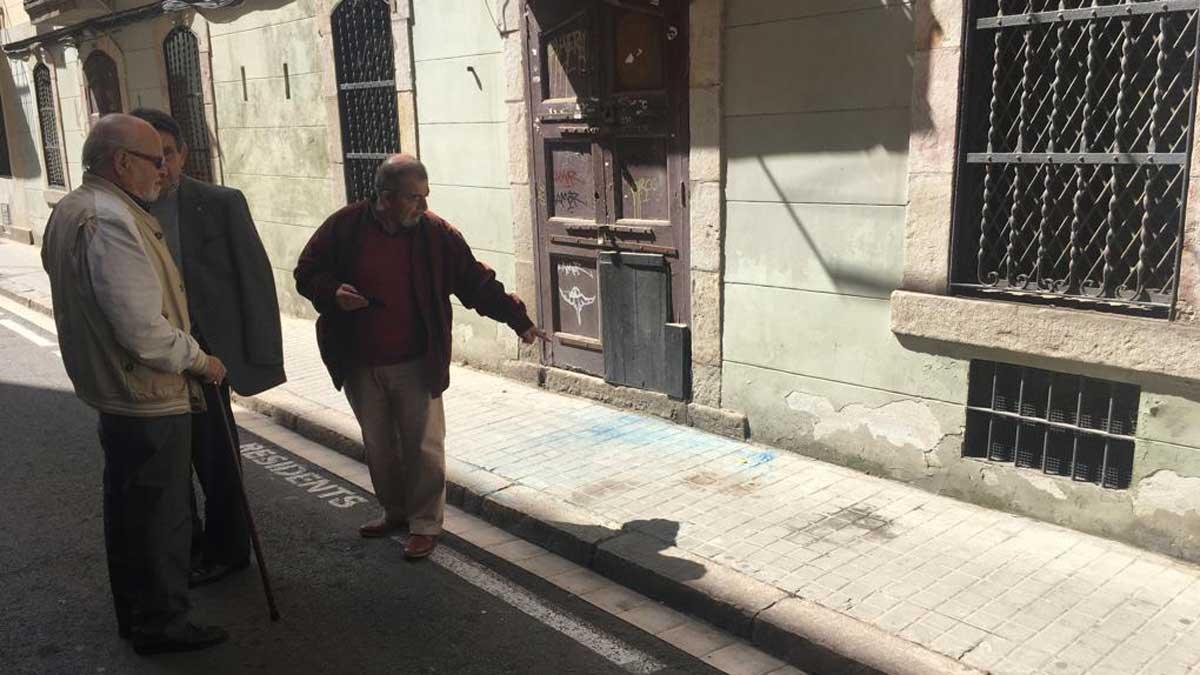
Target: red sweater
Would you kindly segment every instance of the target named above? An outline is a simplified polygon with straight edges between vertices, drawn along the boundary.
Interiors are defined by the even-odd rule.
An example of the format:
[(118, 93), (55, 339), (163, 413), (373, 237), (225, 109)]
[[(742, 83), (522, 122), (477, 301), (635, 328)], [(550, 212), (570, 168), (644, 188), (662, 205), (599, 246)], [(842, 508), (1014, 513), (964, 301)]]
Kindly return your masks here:
[(352, 355), (354, 365), (381, 366), (404, 362), (425, 352), (427, 335), (422, 316), (418, 310), (414, 291), (412, 258), (415, 232), (401, 231), (394, 234), (387, 233), (379, 222), (374, 222), (366, 227), (362, 244), (362, 252), (349, 282), (364, 296), (372, 300), (371, 306), (350, 313), (355, 350)]
[[(533, 325), (521, 300), (505, 290), (492, 269), (476, 260), (461, 233), (432, 212), (426, 212), (413, 234), (412, 277), (416, 305), (425, 326), (427, 348), (425, 355), (427, 377), (432, 395), (438, 396), (448, 387), (451, 352), (452, 294), (467, 308), (506, 324), (517, 333), (522, 333)], [(294, 274), (298, 292), (311, 301), (320, 315), (317, 322), (317, 336), (321, 354), (336, 387), (340, 389), (349, 368), (354, 366), (350, 353), (353, 348), (351, 313), (337, 308), (335, 292), (340, 284), (349, 282), (363, 252), (363, 235), (374, 220), (372, 201), (359, 201), (336, 212), (315, 232), (301, 254)]]

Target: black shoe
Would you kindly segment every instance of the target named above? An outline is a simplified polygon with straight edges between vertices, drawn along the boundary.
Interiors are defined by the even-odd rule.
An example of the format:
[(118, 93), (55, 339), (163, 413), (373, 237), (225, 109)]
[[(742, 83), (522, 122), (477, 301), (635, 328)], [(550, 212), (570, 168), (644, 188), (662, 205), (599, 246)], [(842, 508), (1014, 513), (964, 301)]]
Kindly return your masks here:
[(188, 588), (193, 588), (216, 582), (236, 572), (246, 569), (250, 562), (246, 560), (236, 564), (211, 563), (192, 569), (189, 573)]
[(167, 633), (153, 635), (139, 634), (132, 638), (134, 652), (140, 655), (149, 655), (166, 653), (194, 651), (208, 648), (226, 641), (230, 635), (223, 629), (213, 626), (198, 626), (189, 622), (181, 629)]

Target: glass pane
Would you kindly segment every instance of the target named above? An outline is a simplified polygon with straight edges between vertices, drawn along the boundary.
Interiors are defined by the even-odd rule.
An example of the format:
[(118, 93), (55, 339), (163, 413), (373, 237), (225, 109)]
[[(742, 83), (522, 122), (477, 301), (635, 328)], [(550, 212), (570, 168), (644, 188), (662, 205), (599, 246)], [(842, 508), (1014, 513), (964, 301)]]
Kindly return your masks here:
[(590, 143), (553, 146), (549, 152), (551, 201), (548, 205), (549, 215), (554, 216), (595, 220), (596, 193)]
[(618, 148), (618, 157), (621, 187), (621, 210), (623, 219), (669, 220), (668, 206), (669, 196), (666, 144), (661, 140), (623, 141)]
[(615, 14), (615, 91), (638, 91), (662, 89), (664, 85), (664, 73), (663, 42), (666, 33), (663, 20), (659, 17), (632, 11), (620, 11)]

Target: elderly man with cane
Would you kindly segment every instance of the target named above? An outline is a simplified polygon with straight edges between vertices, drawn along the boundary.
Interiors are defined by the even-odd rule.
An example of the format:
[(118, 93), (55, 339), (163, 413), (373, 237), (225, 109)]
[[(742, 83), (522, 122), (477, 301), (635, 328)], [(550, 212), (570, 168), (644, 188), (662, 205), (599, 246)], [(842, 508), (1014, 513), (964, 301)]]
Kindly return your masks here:
[(204, 518), (201, 522), (193, 499), (192, 571), (188, 582), (192, 587), (214, 582), (248, 566), (250, 550), (249, 522), (239, 500), (239, 459), (227, 446), (238, 446), (236, 425), (231, 425), (230, 386), (242, 396), (253, 396), (285, 381), (280, 315), (271, 265), (243, 194), (238, 190), (197, 181), (182, 173), (189, 152), (178, 122), (160, 110), (140, 108), (129, 113), (148, 122), (160, 133), (167, 177), (159, 198), (148, 207), (160, 224), (170, 252), (185, 281), (192, 335), (205, 351), (218, 355), (228, 368), (228, 381), (217, 387), (205, 387), (207, 412), (192, 416), (193, 464), (204, 495)]
[(190, 535), (189, 497), (191, 445), (191, 412), (204, 406), (200, 383), (220, 384), (227, 373), (221, 360), (205, 353), (189, 333), (190, 321), (184, 283), (166, 245), (161, 227), (145, 208), (157, 198), (166, 175), (160, 134), (148, 123), (127, 115), (114, 114), (101, 118), (83, 144), (84, 177), (81, 186), (62, 199), (53, 211), (44, 235), (42, 259), (51, 281), (55, 318), (63, 361), (78, 398), (99, 412), (99, 437), (105, 456), (104, 485), (104, 520), (108, 567), (119, 632), (139, 654), (199, 650), (225, 641), (229, 636), (222, 628), (196, 625), (189, 621), (188, 582)]
[(316, 326), (320, 351), (337, 389), (345, 385), (347, 397), (361, 427), (373, 486), (382, 508), (381, 517), (358, 528), (363, 537), (381, 537), (406, 526), (410, 530), (403, 554), (410, 560), (431, 555), (442, 527), (445, 496), (444, 417), (441, 395), (449, 385), (452, 309), (449, 296), (457, 296), (465, 307), (510, 326), (527, 345), (544, 336), (528, 316), (521, 299), (507, 292), (491, 269), (476, 260), (461, 233), (428, 209), (429, 182), (425, 166), (411, 155), (393, 155), (377, 168), (374, 197), (350, 205), (331, 215), (311, 237), (294, 271), (298, 291), (312, 302), (320, 315)]

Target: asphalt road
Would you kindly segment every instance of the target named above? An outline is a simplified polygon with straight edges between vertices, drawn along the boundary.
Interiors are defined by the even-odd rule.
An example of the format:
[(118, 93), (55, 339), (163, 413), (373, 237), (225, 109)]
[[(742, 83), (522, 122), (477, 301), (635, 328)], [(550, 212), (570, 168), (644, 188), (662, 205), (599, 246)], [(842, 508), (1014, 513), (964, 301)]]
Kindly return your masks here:
[[(102, 456), (96, 436), (96, 414), (74, 398), (51, 336), (0, 308), (0, 606), (0, 673), (626, 673), (632, 671), (597, 652), (595, 641), (643, 656), (661, 673), (716, 673), (707, 665), (568, 594), (460, 541), (447, 552), (459, 564), (518, 586), (556, 617), (550, 624), (584, 626), (583, 637), (576, 640), (462, 578), (442, 564), (403, 562), (398, 541), (360, 539), (355, 527), (374, 514), (373, 505), (344, 497), (364, 494), (357, 487), (330, 476), (328, 487), (298, 485), (258, 462), (246, 461), (246, 480), (283, 619), (270, 623), (255, 568), (192, 594), (194, 619), (227, 627), (232, 641), (204, 652), (139, 658), (116, 634), (103, 551), (101, 500)], [(283, 449), (264, 443), (269, 453), (294, 459)], [(246, 433), (242, 443), (259, 440)]]

